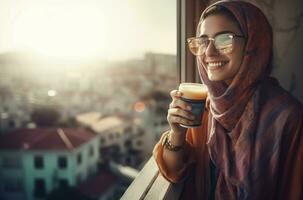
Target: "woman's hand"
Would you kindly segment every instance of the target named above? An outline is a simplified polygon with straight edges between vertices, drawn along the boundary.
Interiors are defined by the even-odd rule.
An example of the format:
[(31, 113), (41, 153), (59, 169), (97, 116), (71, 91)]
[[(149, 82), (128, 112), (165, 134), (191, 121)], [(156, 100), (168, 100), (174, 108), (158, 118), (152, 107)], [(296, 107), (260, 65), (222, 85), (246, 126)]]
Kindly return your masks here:
[(181, 100), (182, 93), (180, 91), (176, 90), (172, 90), (170, 93), (172, 100), (171, 104), (169, 105), (168, 116), (167, 114), (167, 119), (172, 131), (176, 134), (180, 136), (181, 136), (185, 135), (187, 129), (179, 125), (181, 124), (186, 125), (192, 125), (194, 121), (195, 117), (194, 116), (190, 111), (191, 109), (190, 105)]
[[(172, 101), (169, 106), (167, 118), (169, 124), (171, 128), (169, 135), (169, 141), (171, 145), (181, 147), (184, 145), (186, 137), (186, 129), (179, 124), (189, 125), (193, 125), (193, 115), (190, 111), (190, 105), (181, 100), (182, 93), (178, 90), (174, 90), (170, 92), (171, 98), (172, 96)], [(185, 151), (183, 151), (183, 148), (177, 151), (172, 151), (166, 148), (164, 148), (162, 156), (168, 171), (172, 174), (176, 174), (183, 168), (184, 164)]]

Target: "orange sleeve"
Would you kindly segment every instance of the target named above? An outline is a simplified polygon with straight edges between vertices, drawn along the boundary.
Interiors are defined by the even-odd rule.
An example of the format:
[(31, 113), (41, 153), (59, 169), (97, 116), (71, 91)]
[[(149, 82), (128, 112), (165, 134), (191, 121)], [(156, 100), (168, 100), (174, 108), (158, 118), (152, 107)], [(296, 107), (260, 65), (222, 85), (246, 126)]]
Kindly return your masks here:
[[(177, 183), (184, 179), (187, 175), (188, 171), (193, 164), (197, 163), (201, 165), (201, 159), (205, 157), (200, 155), (207, 154), (206, 142), (207, 138), (208, 122), (208, 110), (206, 106), (203, 113), (202, 122), (202, 126), (197, 128), (189, 128), (186, 133), (186, 140), (184, 148), (184, 160), (183, 158), (184, 163), (183, 167), (176, 173), (173, 174), (168, 172), (167, 168), (163, 159), (163, 152), (164, 148), (162, 145), (164, 136), (167, 132), (163, 133), (159, 142), (155, 146), (153, 151), (153, 155), (159, 168), (160, 173), (169, 181), (173, 183)], [(205, 164), (207, 164), (206, 160), (202, 161)]]
[(162, 145), (162, 141), (163, 143), (164, 135), (168, 132), (163, 133), (161, 137), (159, 142), (155, 145), (153, 152), (153, 155), (159, 168), (160, 172), (163, 176), (164, 178), (173, 183), (177, 183), (185, 177), (186, 173), (187, 170), (190, 165), (195, 162), (195, 155), (194, 150), (192, 146), (192, 141), (190, 141), (192, 137), (190, 137), (191, 133), (191, 129), (188, 129), (187, 133), (186, 134), (186, 140), (184, 148), (184, 159), (184, 164), (182, 168), (176, 173), (173, 174), (168, 171), (164, 161), (163, 158), (163, 152), (164, 148)]

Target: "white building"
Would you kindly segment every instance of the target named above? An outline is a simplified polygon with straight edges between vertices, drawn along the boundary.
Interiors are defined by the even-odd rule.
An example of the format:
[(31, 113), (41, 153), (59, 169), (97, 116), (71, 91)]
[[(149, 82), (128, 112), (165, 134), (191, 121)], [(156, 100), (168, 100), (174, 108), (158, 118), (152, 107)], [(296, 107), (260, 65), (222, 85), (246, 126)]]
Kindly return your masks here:
[(143, 130), (139, 128), (134, 126), (132, 117), (128, 119), (116, 116), (103, 117), (99, 114), (95, 112), (85, 113), (77, 116), (76, 119), (82, 125), (89, 128), (99, 135), (100, 139), (100, 153), (104, 162), (106, 162), (110, 160), (122, 164), (133, 166), (137, 166), (142, 161), (146, 145), (144, 145), (150, 141), (146, 141), (144, 135), (145, 135)]
[(31, 200), (37, 197), (41, 198), (58, 186), (74, 186), (84, 181), (92, 174), (96, 174), (99, 155), (98, 147), (99, 145), (99, 137), (89, 131), (82, 129), (60, 129), (51, 128), (47, 129), (21, 129), (5, 135), (0, 136), (0, 200)]

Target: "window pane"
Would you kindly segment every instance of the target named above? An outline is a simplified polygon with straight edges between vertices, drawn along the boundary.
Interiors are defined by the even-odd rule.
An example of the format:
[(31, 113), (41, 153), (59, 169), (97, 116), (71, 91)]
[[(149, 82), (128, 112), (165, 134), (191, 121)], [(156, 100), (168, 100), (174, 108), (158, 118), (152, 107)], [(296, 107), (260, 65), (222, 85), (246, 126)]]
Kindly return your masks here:
[(58, 166), (60, 169), (64, 169), (67, 168), (67, 158), (65, 156), (62, 156), (58, 157)]
[(94, 150), (93, 146), (90, 146), (89, 151), (89, 156), (93, 156), (94, 154)]
[(60, 179), (59, 182), (59, 187), (62, 188), (67, 188), (69, 185), (68, 180), (64, 179)]
[(81, 164), (82, 162), (82, 155), (79, 153), (77, 156), (77, 164)]
[(42, 156), (35, 156), (34, 159), (34, 167), (37, 169), (43, 169), (44, 167), (44, 161)]
[(2, 167), (5, 169), (16, 169), (21, 168), (22, 164), (20, 159), (21, 159), (19, 155), (13, 155), (15, 156), (9, 155), (7, 156), (3, 156), (2, 159)]
[(23, 184), (21, 179), (15, 178), (10, 178), (12, 179), (7, 178), (5, 179), (4, 179), (3, 183), (3, 187), (5, 192), (13, 193), (16, 192), (14, 193), (19, 193), (23, 191)]
[(34, 187), (34, 196), (40, 198), (44, 197), (46, 193), (45, 180), (43, 179), (37, 178), (36, 180), (35, 178)]

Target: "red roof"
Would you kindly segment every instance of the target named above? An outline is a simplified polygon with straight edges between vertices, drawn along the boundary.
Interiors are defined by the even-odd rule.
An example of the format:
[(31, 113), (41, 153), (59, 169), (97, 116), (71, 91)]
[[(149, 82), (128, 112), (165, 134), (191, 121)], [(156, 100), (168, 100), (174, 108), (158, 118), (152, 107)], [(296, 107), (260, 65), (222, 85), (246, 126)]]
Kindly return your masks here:
[(36, 129), (21, 129), (8, 133), (4, 135), (0, 135), (0, 150), (19, 150), (21, 149), (26, 150), (67, 150), (74, 149), (85, 143), (96, 136), (95, 134), (87, 130), (78, 128), (38, 128)]
[(96, 175), (92, 177), (83, 183), (79, 186), (79, 190), (84, 194), (92, 198), (97, 198), (101, 196), (103, 194), (109, 189), (117, 183), (118, 179), (111, 171), (107, 170), (102, 170)]

